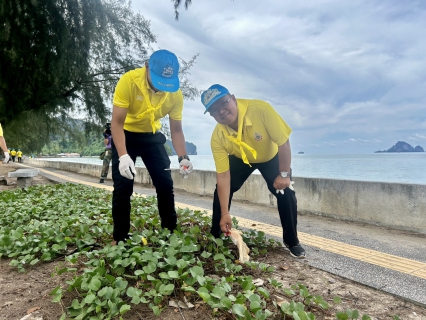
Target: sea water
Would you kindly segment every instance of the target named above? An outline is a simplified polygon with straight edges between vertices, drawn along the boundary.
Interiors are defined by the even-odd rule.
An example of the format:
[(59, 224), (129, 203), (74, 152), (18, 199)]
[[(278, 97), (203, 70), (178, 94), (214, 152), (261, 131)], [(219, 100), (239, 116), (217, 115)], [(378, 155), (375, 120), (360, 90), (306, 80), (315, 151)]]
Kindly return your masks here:
[[(341, 155), (333, 154), (327, 155), (305, 154), (294, 154), (292, 157), (292, 164), (293, 176), (298, 177), (324, 178), (331, 179), (370, 181), (402, 183), (421, 184), (426, 184), (426, 152), (424, 153), (388, 153), (366, 154), (351, 154)], [(195, 170), (207, 170), (214, 171), (215, 167), (212, 155), (191, 155), (190, 158)], [(81, 158), (43, 158), (43, 160), (76, 162), (80, 163), (97, 164), (103, 164), (101, 159), (93, 157), (83, 157)], [(171, 164), (171, 168), (179, 168), (177, 156), (170, 156)], [(139, 157), (136, 162), (136, 166), (144, 167), (143, 163)]]

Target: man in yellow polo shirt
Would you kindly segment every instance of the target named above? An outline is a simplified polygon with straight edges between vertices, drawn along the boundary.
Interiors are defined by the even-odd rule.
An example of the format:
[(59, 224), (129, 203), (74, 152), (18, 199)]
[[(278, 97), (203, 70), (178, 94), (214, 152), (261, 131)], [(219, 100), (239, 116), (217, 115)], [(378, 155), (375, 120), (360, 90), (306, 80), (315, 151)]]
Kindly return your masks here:
[(22, 163), (22, 154), (23, 154), (21, 150), (19, 148), (17, 151), (17, 158), (19, 163)]
[(11, 157), (13, 162), (15, 162), (16, 153), (17, 153), (15, 149), (13, 147), (10, 152)]
[(226, 234), (232, 229), (232, 220), (229, 212), (231, 202), (234, 192), (238, 191), (254, 170), (258, 169), (264, 178), (271, 193), (276, 196), (280, 218), (283, 229), (283, 239), (285, 246), (295, 258), (304, 258), (306, 254), (298, 239), (297, 232), (297, 203), (295, 193), (291, 183), (291, 150), (289, 140), (291, 129), (269, 103), (259, 100), (236, 99), (224, 86), (215, 84), (201, 94), (201, 100), (207, 112), (218, 122), (212, 134), (211, 141), (211, 147), (215, 163), (217, 175), (217, 185), (214, 195), (212, 225), (211, 233), (218, 238), (222, 232)]
[(8, 163), (10, 156), (9, 157), (9, 152), (7, 147), (6, 142), (3, 135), (3, 130), (1, 124), (0, 125), (0, 147), (3, 151), (4, 154), (3, 163)]
[(115, 88), (111, 126), (112, 136), (112, 176), (114, 184), (112, 207), (112, 212), (114, 223), (113, 235), (115, 242), (123, 241), (128, 238), (130, 227), (130, 198), (133, 192), (133, 179), (136, 172), (134, 163), (137, 157), (141, 157), (150, 175), (156, 189), (158, 208), (161, 219), (161, 226), (172, 231), (176, 228), (177, 220), (174, 198), (173, 185), (170, 168), (170, 160), (164, 146), (166, 138), (160, 131), (162, 118), (168, 115), (172, 142), (178, 156), (181, 174), (188, 175), (192, 170), (192, 165), (186, 153), (185, 140), (182, 128), (183, 97), (178, 77), (179, 63), (175, 54), (166, 50), (158, 50), (152, 54), (149, 60), (144, 67), (132, 70), (123, 75)]

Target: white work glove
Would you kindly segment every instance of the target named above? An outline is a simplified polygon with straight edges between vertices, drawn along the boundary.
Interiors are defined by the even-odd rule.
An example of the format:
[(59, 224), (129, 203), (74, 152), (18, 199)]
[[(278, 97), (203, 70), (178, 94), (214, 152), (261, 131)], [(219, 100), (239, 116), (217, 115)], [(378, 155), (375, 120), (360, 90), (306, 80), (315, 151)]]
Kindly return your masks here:
[(133, 161), (128, 154), (123, 154), (119, 159), (119, 170), (121, 175), (131, 180), (133, 180), (134, 176), (136, 172), (135, 166)]
[(4, 156), (3, 163), (7, 163), (9, 161), (10, 155), (9, 157), (9, 152), (4, 152)]
[(186, 159), (182, 159), (179, 165), (180, 165), (180, 173), (184, 175), (184, 177), (186, 177), (193, 171), (193, 167), (192, 163), (188, 160)]
[[(294, 191), (294, 186), (293, 188), (294, 181), (291, 181), (289, 187), (288, 187), (289, 189)], [(279, 193), (284, 194), (284, 189), (276, 189), (276, 193), (278, 194)]]

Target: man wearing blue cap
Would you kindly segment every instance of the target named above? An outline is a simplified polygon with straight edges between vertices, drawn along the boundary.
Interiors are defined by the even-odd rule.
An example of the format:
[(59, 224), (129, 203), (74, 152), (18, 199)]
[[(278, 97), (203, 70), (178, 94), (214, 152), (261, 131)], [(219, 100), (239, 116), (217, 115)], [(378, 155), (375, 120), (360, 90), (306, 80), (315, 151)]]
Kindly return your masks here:
[(112, 205), (112, 212), (114, 223), (113, 237), (115, 242), (123, 241), (127, 238), (130, 228), (130, 198), (133, 192), (134, 177), (136, 172), (134, 163), (139, 155), (142, 159), (156, 188), (158, 207), (162, 227), (172, 231), (176, 228), (177, 220), (174, 198), (173, 185), (170, 168), (170, 161), (164, 146), (166, 138), (160, 131), (162, 118), (169, 114), (170, 131), (173, 145), (179, 157), (180, 172), (185, 175), (189, 174), (192, 170), (192, 165), (186, 153), (185, 140), (182, 128), (182, 121), (183, 99), (178, 76), (179, 70), (179, 63), (175, 54), (166, 50), (158, 50), (152, 54), (149, 60), (144, 67), (132, 70), (123, 75), (115, 88), (111, 126), (112, 138), (112, 174), (114, 185)]
[(264, 101), (259, 100), (237, 99), (223, 86), (215, 84), (201, 94), (201, 100), (207, 112), (218, 122), (212, 134), (211, 141), (211, 147), (216, 167), (217, 177), (217, 183), (214, 195), (212, 223), (211, 233), (218, 238), (222, 232), (226, 234), (232, 229), (232, 220), (229, 212), (233, 193), (239, 190), (243, 184), (254, 170), (258, 169), (267, 183), (268, 189), (277, 197), (278, 209), (283, 230), (283, 238), (285, 246), (295, 258), (305, 258), (305, 251), (299, 242), (297, 234), (297, 203), (291, 180), (291, 150), (289, 140), (291, 129), (271, 105)]

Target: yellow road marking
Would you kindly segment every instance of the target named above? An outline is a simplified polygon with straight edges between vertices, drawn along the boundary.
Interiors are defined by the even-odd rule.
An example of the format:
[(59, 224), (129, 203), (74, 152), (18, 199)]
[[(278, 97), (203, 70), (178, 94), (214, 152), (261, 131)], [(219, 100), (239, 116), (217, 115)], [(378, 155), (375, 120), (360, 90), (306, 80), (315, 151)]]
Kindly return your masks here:
[[(384, 253), (348, 244), (301, 232), (297, 232), (301, 243), (327, 251), (382, 267), (421, 278), (426, 280), (426, 263), (421, 262)], [(282, 227), (275, 226), (252, 220), (238, 217), (239, 226), (250, 229), (254, 228), (258, 231), (262, 231), (269, 235), (276, 236), (282, 239)], [(112, 191), (114, 187), (84, 181), (76, 179), (39, 168), (36, 168), (41, 171), (65, 180), (98, 188), (102, 188), (107, 190)], [(211, 210), (183, 203), (175, 202), (176, 206), (180, 208), (186, 208), (193, 210), (205, 211), (209, 215), (213, 214)], [(136, 195), (145, 197), (146, 195), (134, 193)], [(26, 167), (30, 166), (20, 165)]]

